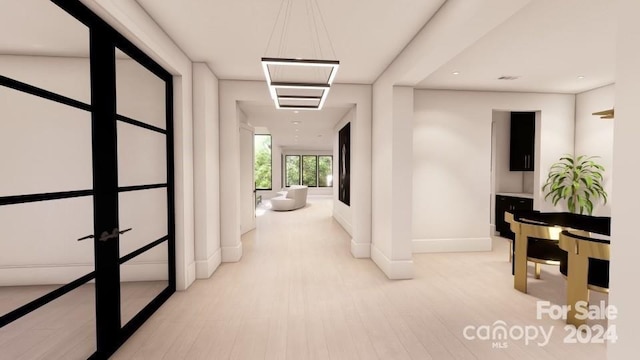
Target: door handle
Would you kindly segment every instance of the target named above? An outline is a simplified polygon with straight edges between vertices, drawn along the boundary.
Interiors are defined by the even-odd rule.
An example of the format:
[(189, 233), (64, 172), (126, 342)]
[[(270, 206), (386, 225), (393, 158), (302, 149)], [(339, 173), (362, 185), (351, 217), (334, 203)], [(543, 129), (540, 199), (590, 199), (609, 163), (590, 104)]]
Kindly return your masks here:
[(82, 237), (76, 240), (79, 241), (85, 240), (87, 239), (94, 238), (94, 235), (89, 235)]
[[(106, 240), (117, 238), (119, 234), (120, 235), (132, 230), (132, 228), (129, 228), (121, 231), (120, 232), (118, 228), (114, 228), (112, 232), (110, 233), (106, 231), (103, 231), (99, 239), (99, 241), (108, 241)], [(94, 235), (88, 235), (78, 239), (76, 240), (79, 241), (94, 238)]]

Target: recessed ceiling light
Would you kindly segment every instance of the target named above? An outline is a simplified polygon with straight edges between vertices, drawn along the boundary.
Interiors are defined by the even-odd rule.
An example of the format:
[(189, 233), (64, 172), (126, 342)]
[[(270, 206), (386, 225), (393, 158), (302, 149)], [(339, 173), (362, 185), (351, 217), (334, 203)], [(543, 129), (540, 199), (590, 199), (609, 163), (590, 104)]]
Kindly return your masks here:
[(297, 110), (295, 110), (294, 113), (297, 114), (300, 112)]
[(455, 71), (451, 74), (455, 75), (459, 75), (461, 73), (457, 71)]
[(297, 125), (298, 125), (302, 122), (301, 121), (295, 120), (290, 122), (292, 122), (292, 124)]
[(577, 79), (581, 79), (579, 80), (586, 78), (583, 76), (578, 76)]
[(300, 130), (296, 128), (295, 131), (298, 132)]

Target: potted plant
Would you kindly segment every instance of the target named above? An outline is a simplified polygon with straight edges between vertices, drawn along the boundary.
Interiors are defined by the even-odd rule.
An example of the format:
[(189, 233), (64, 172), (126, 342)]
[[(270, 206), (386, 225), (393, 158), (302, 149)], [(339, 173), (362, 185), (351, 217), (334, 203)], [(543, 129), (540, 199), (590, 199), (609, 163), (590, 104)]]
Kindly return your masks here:
[(563, 155), (560, 160), (551, 166), (548, 177), (542, 189), (545, 194), (545, 200), (551, 196), (554, 207), (561, 200), (566, 200), (569, 212), (582, 214), (586, 211), (589, 216), (593, 213), (594, 203), (602, 199), (606, 205), (607, 199), (607, 194), (602, 184), (603, 180), (604, 167), (594, 160), (598, 156), (589, 156), (581, 155), (577, 157), (570, 155)]

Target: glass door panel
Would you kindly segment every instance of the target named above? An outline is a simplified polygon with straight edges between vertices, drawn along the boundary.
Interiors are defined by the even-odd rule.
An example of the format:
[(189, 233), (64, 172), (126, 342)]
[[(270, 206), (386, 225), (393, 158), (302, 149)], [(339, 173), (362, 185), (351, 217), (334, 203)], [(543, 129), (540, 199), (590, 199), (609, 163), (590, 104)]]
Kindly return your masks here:
[(166, 135), (137, 126), (119, 121), (117, 125), (118, 151), (118, 183), (120, 187), (157, 184), (163, 184), (167, 182)]
[(119, 49), (116, 49), (116, 76), (117, 114), (166, 131), (165, 103), (166, 95), (166, 82), (148, 70), (136, 61), (132, 59), (125, 53)]
[(2, 112), (0, 123), (0, 168), (2, 172), (0, 179), (0, 197), (41, 193), (84, 190), (93, 188), (92, 165), (91, 116), (90, 112), (6, 87), (0, 86), (0, 108)]
[(2, 226), (0, 237), (0, 300), (0, 317), (60, 287), (94, 271), (94, 244), (91, 238), (79, 241), (79, 239), (93, 234), (93, 204), (91, 196), (84, 197), (0, 206), (0, 222)]
[(90, 53), (89, 29), (82, 23), (75, 19), (51, 1), (31, 0), (9, 1), (0, 1), (0, 39), (0, 75), (87, 104), (91, 102), (89, 51)]
[(119, 209), (120, 238), (119, 242), (120, 266), (120, 290), (121, 324), (123, 328), (164, 291), (169, 288), (169, 203), (167, 168), (166, 83), (139, 63), (128, 56), (122, 51), (116, 49), (116, 88)]
[(0, 107), (3, 115), (0, 128), (0, 358), (84, 359), (90, 357), (106, 358), (167, 299), (175, 287), (175, 272), (172, 209), (173, 185), (168, 173), (172, 167), (170, 114), (167, 110), (171, 96), (171, 75), (77, 1), (22, 0), (0, 2), (0, 33), (12, 35), (0, 38)]
[(121, 299), (121, 323), (124, 326), (138, 313), (168, 287), (168, 243), (165, 239), (165, 241), (136, 257), (123, 263), (120, 268), (121, 283), (120, 287)]
[[(49, 360), (88, 359), (96, 350), (95, 295), (94, 283), (86, 283), (33, 311), (0, 329), (0, 359), (45, 359)], [(31, 291), (31, 287), (17, 287), (14, 291), (14, 295), (19, 297)], [(45, 289), (52, 288), (49, 286), (41, 286)]]
[(119, 215), (120, 231), (132, 229), (120, 235), (119, 253), (121, 257), (126, 255), (155, 241), (166, 237), (168, 233), (167, 214), (167, 192), (166, 188), (151, 189), (123, 192), (119, 193)]

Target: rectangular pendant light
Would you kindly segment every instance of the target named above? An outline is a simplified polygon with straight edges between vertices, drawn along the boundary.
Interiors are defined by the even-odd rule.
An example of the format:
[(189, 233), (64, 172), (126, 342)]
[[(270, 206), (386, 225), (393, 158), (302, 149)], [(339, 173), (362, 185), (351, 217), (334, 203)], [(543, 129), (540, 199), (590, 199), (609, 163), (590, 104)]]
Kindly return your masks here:
[[(339, 61), (333, 60), (300, 59), (284, 58), (271, 58), (263, 57), (261, 62), (270, 93), (275, 105), (279, 109), (306, 110), (321, 110), (327, 98), (332, 83), (335, 78), (339, 65)], [(293, 82), (274, 82), (269, 69), (269, 65), (284, 66), (289, 66), (331, 69), (328, 77), (325, 82), (319, 83)], [(290, 92), (285, 95), (278, 95), (278, 89), (309, 90), (321, 90), (321, 96), (298, 95)], [(314, 100), (318, 100), (316, 105)], [(286, 104), (281, 103), (286, 101)]]

